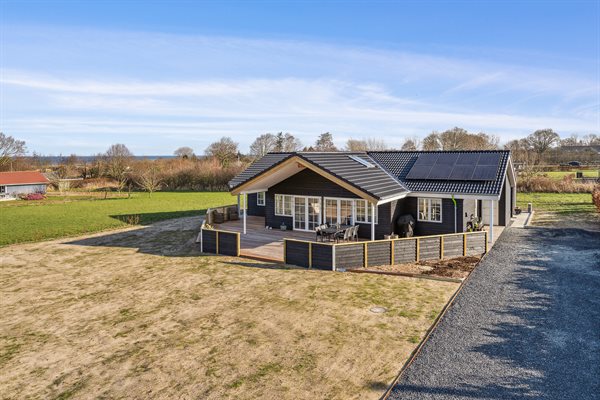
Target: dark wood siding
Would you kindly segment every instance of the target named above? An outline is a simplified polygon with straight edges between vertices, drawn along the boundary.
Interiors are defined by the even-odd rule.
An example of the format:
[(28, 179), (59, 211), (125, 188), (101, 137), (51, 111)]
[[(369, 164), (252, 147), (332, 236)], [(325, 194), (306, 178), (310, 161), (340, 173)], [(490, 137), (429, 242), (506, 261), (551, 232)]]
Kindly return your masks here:
[[(340, 186), (332, 182), (320, 175), (308, 169), (307, 168), (271, 187), (266, 194), (265, 207), (265, 224), (273, 228), (279, 228), (283, 221), (290, 230), (294, 222), (292, 217), (278, 216), (275, 215), (275, 205), (274, 194), (281, 194), (318, 197), (322, 199), (325, 197), (359, 199), (360, 197)], [(388, 203), (378, 207), (378, 222), (375, 227), (376, 239), (383, 239), (384, 235), (387, 235), (393, 232), (391, 221), (392, 219), (392, 205)], [(359, 236), (363, 238), (371, 238), (371, 224), (357, 224), (360, 226), (359, 231)]]
[(305, 267), (309, 267), (309, 242), (300, 242), (289, 240), (285, 240), (285, 260), (286, 264), (288, 264)]
[(333, 266), (332, 252), (332, 246), (328, 244), (324, 244), (312, 243), (312, 268), (319, 269), (327, 270), (331, 270)]
[[(415, 227), (415, 235), (421, 236), (441, 234), (455, 233), (454, 228), (454, 206), (452, 199), (442, 198), (442, 223), (426, 222), (417, 220), (417, 197), (408, 197), (398, 201), (394, 213), (395, 216), (394, 221), (397, 216), (408, 214), (412, 215), (416, 222)], [(456, 199), (457, 205), (456, 213), (457, 219), (456, 228), (458, 233), (463, 231), (463, 203), (462, 199)]]
[(231, 232), (218, 232), (218, 253), (222, 255), (238, 256), (238, 234)]
[(506, 189), (505, 191), (506, 178), (503, 187), (502, 185), (501, 194), (498, 204), (498, 225), (503, 226), (507, 225), (506, 224), (506, 199)]
[(337, 246), (336, 247), (335, 251), (336, 269), (343, 268), (359, 268), (363, 267), (364, 259), (364, 244), (358, 243), (357, 244)]
[(258, 206), (257, 203), (257, 193), (247, 194), (248, 206), (248, 215), (253, 216), (265, 216), (265, 210), (266, 206)]
[(216, 246), (216, 231), (210, 230), (202, 230), (202, 251), (205, 253), (209, 253), (216, 254), (217, 251)]

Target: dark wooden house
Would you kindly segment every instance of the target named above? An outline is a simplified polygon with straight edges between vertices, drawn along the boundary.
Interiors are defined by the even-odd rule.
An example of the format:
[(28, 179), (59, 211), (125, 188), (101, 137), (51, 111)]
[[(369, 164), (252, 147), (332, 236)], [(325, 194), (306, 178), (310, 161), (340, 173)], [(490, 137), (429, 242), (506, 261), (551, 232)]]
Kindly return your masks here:
[(470, 218), (482, 218), (483, 223), (490, 226), (490, 234), (493, 239), (493, 225), (508, 225), (516, 203), (516, 179), (509, 151), (463, 151), (423, 152), (386, 151), (382, 152), (308, 152), (270, 153), (255, 162), (229, 183), (232, 194), (247, 198), (247, 215), (264, 217), (265, 227), (312, 231), (322, 223), (358, 224), (360, 238), (381, 239), (397, 231), (397, 219), (401, 216), (410, 215), (415, 219), (415, 235), (426, 235), (463, 232)]

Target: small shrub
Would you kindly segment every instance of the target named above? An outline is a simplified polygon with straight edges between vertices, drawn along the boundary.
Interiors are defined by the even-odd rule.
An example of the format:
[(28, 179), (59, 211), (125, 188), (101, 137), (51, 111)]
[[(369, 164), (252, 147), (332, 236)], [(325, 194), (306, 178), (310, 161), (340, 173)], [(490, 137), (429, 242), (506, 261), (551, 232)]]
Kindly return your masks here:
[(19, 197), (20, 199), (25, 200), (41, 200), (45, 199), (45, 195), (41, 193), (29, 193), (27, 194), (20, 194)]
[(598, 212), (600, 213), (600, 185), (596, 185), (592, 193), (592, 200)]

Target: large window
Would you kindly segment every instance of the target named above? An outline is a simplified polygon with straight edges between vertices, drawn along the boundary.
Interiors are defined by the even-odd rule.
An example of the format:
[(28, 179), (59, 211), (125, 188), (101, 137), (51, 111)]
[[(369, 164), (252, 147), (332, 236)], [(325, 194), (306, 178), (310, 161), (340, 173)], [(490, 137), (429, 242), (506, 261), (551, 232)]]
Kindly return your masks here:
[(257, 206), (265, 206), (265, 192), (258, 192), (257, 195)]
[[(347, 199), (325, 198), (325, 211), (324, 222), (331, 224), (338, 224), (351, 225), (355, 223), (371, 223), (371, 205), (366, 200), (358, 199)], [(375, 223), (377, 223), (377, 208), (376, 206), (375, 219)]]
[(275, 215), (282, 216), (292, 216), (292, 196), (288, 195), (283, 195), (275, 194)]
[(418, 198), (418, 221), (435, 222), (442, 223), (442, 199)]
[(6, 191), (6, 186), (0, 186), (0, 193), (5, 193)]

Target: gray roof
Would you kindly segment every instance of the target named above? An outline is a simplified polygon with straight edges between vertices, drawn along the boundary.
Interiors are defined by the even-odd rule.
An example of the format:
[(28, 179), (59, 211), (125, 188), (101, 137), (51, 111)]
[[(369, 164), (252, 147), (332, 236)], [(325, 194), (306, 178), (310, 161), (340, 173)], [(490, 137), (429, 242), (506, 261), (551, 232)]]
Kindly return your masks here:
[[(509, 157), (511, 152), (507, 150), (491, 150), (489, 151), (459, 151), (449, 152), (395, 151), (369, 152), (370, 157), (397, 178), (412, 192), (444, 193), (455, 194), (499, 195), (503, 184)], [(426, 153), (499, 153), (501, 156), (498, 170), (495, 181), (476, 181), (413, 179), (407, 179), (406, 177), (419, 155)]]
[[(460, 151), (452, 153), (497, 153), (501, 155), (499, 168), (495, 180), (491, 181), (459, 181), (420, 179), (406, 179), (407, 175), (420, 154), (429, 153), (451, 153), (446, 152), (393, 151), (361, 152), (308, 152), (270, 153), (253, 163), (244, 171), (229, 182), (230, 190), (234, 189), (290, 158), (296, 156), (331, 174), (373, 197), (381, 200), (397, 196), (404, 193), (413, 192), (488, 195), (499, 195), (503, 184), (510, 152), (503, 150), (496, 151)], [(357, 157), (374, 165), (370, 168), (353, 158)]]
[[(382, 168), (364, 152), (294, 152), (290, 153), (270, 153), (255, 162), (244, 171), (228, 183), (232, 190), (290, 158), (296, 156), (309, 163), (331, 174), (370, 196), (381, 200), (399, 195), (408, 191), (401, 183)], [(350, 156), (360, 157), (365, 162), (372, 164), (371, 169)]]

